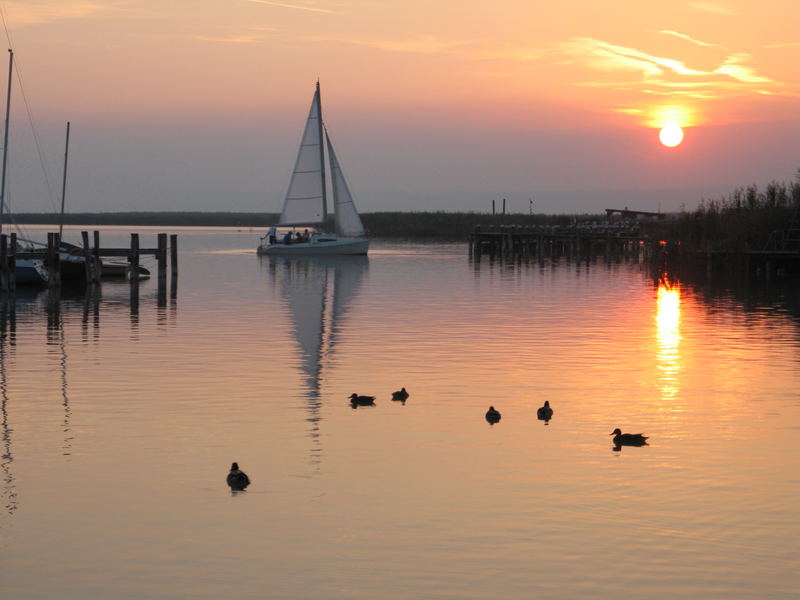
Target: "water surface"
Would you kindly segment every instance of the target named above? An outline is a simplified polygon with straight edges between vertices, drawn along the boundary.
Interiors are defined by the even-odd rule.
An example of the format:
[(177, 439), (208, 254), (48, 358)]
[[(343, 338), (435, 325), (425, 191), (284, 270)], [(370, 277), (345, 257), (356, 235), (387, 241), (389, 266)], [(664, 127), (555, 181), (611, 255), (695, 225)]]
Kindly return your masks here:
[[(797, 453), (800, 446), (798, 299), (794, 283), (727, 284), (711, 279), (660, 279), (636, 263), (470, 263), (463, 244), (375, 243), (367, 260), (288, 261), (255, 256), (258, 230), (179, 229), (180, 271), (177, 298), (158, 303), (154, 279), (142, 284), (136, 309), (126, 283), (104, 283), (99, 296), (69, 291), (59, 304), (49, 293), (19, 293), (14, 313), (3, 310), (0, 376), (2, 403), (2, 504), (0, 514), (0, 590), (4, 598), (249, 598), (320, 599), (616, 598), (621, 594), (653, 598), (795, 598), (800, 587)], [(616, 427), (650, 436), (649, 446), (613, 449), (609, 433)], [(232, 494), (224, 479), (233, 460), (254, 480), (245, 492)], [(346, 398), (352, 393), (376, 395), (376, 407), (352, 409)], [(103, 229), (104, 244), (127, 244), (126, 228)], [(555, 409), (549, 424), (535, 419), (544, 399)], [(503, 414), (492, 427), (483, 417), (490, 404)], [(389, 398), (403, 385), (412, 395), (404, 405)], [(157, 231), (139, 228), (144, 247)]]

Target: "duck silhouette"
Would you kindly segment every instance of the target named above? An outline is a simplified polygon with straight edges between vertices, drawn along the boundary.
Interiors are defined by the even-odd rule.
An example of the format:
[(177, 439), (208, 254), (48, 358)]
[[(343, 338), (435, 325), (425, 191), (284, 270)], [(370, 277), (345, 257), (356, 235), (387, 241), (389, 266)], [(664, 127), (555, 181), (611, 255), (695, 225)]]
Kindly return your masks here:
[(622, 433), (620, 429), (616, 428), (610, 435), (614, 436), (612, 440), (615, 446), (620, 446), (624, 445), (631, 446), (640, 446), (647, 445), (646, 440), (649, 438), (640, 433), (634, 434), (626, 433)]
[(395, 401), (405, 402), (409, 396), (409, 394), (403, 386), (400, 391), (394, 391), (392, 394), (392, 400)]
[(250, 480), (246, 473), (240, 470), (237, 462), (233, 462), (230, 471), (227, 476), (227, 483), (234, 491), (242, 491), (250, 484)]
[(537, 409), (537, 418), (540, 420), (549, 421), (552, 417), (553, 413), (553, 409), (549, 406), (549, 401), (545, 401), (543, 406)]
[(492, 406), (491, 405), (485, 415), (486, 420), (492, 425), (498, 422), (501, 418), (501, 413)]
[(360, 395), (353, 393), (349, 398), (350, 402), (353, 407), (360, 406), (370, 406), (375, 404), (375, 397), (373, 396)]

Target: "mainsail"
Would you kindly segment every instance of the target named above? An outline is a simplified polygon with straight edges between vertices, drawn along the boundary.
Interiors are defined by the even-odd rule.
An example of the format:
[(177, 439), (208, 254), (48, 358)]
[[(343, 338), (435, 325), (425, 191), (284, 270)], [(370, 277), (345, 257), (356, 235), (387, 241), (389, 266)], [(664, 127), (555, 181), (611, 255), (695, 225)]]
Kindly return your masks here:
[(357, 211), (351, 194), (333, 147), (329, 133), (325, 127), (325, 133), (330, 164), (335, 215), (336, 234), (343, 237), (360, 237), (366, 234), (360, 217)]
[(320, 91), (319, 84), (317, 84), (303, 134), (278, 225), (283, 226), (323, 225), (327, 218), (326, 185), (326, 159), (323, 141), (324, 137), (327, 147), (327, 159), (331, 175), (335, 220), (335, 232), (339, 237), (350, 238), (364, 237), (365, 232), (361, 219), (357, 211), (350, 191), (322, 118)]
[(311, 105), (292, 174), (278, 225), (285, 226), (312, 225), (323, 223), (326, 219), (326, 197), (324, 159), (322, 140), (322, 121), (319, 84), (318, 83)]

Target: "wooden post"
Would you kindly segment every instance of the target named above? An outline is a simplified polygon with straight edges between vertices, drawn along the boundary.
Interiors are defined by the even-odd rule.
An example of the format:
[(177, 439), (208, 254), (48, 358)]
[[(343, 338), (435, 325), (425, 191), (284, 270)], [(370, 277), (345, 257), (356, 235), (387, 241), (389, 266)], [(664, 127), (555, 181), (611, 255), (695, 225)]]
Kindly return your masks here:
[(100, 255), (100, 232), (97, 230), (93, 230), (93, 247), (92, 260), (94, 276), (94, 283), (100, 282), (102, 275), (102, 261)]
[(3, 293), (10, 291), (10, 286), (8, 252), (8, 236), (5, 234), (0, 234), (0, 289)]
[(11, 294), (15, 293), (16, 289), (16, 257), (17, 237), (17, 233), (11, 233), (7, 259), (8, 269), (8, 289)]
[(136, 233), (131, 233), (131, 243), (129, 255), (129, 280), (132, 282), (139, 282), (139, 235)]
[(60, 282), (59, 247), (60, 243), (59, 237), (57, 233), (49, 232), (48, 237), (47, 262), (48, 270), (48, 286), (53, 287), (58, 286)]
[(178, 244), (177, 240), (178, 238), (177, 234), (170, 234), (170, 257), (171, 263), (170, 267), (171, 273), (171, 290), (170, 294), (171, 298), (176, 298), (177, 296), (178, 263), (178, 251), (177, 253)]
[(83, 245), (85, 279), (87, 284), (94, 282), (93, 271), (93, 257), (90, 246), (88, 232), (83, 230), (81, 233)]
[(167, 233), (159, 233), (157, 236), (157, 251), (158, 285), (159, 289), (166, 285), (167, 265)]
[(166, 306), (167, 263), (167, 233), (159, 233), (157, 236), (157, 298), (159, 307)]

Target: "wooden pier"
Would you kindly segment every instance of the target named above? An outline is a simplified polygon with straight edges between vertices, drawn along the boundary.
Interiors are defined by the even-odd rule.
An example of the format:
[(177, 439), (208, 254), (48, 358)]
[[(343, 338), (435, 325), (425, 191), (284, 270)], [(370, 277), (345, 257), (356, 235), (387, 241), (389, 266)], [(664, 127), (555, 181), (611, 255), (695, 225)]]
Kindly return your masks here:
[(479, 260), (482, 255), (508, 260), (537, 259), (565, 257), (578, 260), (602, 254), (615, 255), (627, 255), (640, 252), (643, 246), (657, 245), (658, 241), (652, 242), (641, 234), (638, 224), (611, 222), (589, 222), (564, 225), (517, 226), (516, 225), (492, 226), (484, 230), (479, 225), (469, 237), (469, 252), (471, 257)]
[[(46, 249), (21, 250), (15, 233), (0, 235), (0, 294), (13, 294), (16, 289), (16, 261), (26, 259), (39, 260), (46, 267), (47, 275), (45, 286), (58, 287), (65, 281), (84, 281), (86, 285), (93, 285), (108, 277), (124, 277), (133, 285), (138, 284), (143, 272), (140, 262), (142, 256), (155, 256), (157, 263), (157, 284), (159, 297), (166, 296), (168, 264), (170, 268), (172, 297), (176, 292), (178, 270), (177, 251), (177, 235), (173, 234), (168, 237), (166, 233), (157, 233), (157, 247), (141, 247), (139, 233), (130, 233), (130, 246), (126, 248), (103, 247), (100, 242), (100, 232), (94, 230), (91, 244), (89, 233), (82, 230), (82, 247), (62, 242), (58, 233), (48, 233)], [(123, 264), (103, 263), (105, 258), (124, 258), (127, 262)], [(62, 253), (74, 257), (75, 261), (61, 260)]]

